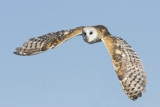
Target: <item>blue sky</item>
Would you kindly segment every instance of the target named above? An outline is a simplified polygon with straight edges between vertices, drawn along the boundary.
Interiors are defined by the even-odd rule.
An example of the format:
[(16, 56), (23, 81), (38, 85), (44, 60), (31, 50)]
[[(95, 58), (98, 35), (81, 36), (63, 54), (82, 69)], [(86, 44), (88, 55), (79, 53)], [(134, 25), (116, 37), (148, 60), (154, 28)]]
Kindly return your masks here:
[[(153, 106), (156, 107), (160, 106), (160, 80), (159, 75), (160, 57), (159, 59), (160, 51), (159, 43), (160, 35), (160, 16), (159, 12), (160, 8), (160, 0), (99, 0), (95, 1), (91, 0), (29, 0), (24, 1), (20, 0), (4, 0), (0, 2), (0, 33), (1, 37), (0, 42), (1, 53), (0, 70), (0, 107), (108, 107), (116, 107), (120, 105), (124, 107), (149, 107)], [(144, 66), (148, 78), (147, 91), (143, 95), (143, 97), (134, 102), (127, 98), (120, 85), (119, 81), (113, 68), (110, 56), (104, 44), (102, 43), (98, 43), (91, 45), (84, 42), (81, 36), (76, 37), (71, 39), (55, 49), (33, 56), (17, 56), (12, 53), (16, 47), (21, 46), (24, 42), (30, 38), (40, 36), (47, 33), (61, 30), (74, 28), (80, 26), (90, 26), (97, 25), (100, 24), (107, 26), (111, 34), (122, 37), (124, 39), (134, 48), (140, 57)]]

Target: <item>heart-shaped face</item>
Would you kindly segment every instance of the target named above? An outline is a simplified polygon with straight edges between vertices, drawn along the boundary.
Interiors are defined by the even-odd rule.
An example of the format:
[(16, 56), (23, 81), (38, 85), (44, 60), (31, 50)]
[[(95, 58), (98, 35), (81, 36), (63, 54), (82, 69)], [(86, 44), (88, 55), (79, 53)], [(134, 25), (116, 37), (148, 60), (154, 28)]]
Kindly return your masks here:
[(98, 34), (97, 30), (93, 27), (85, 27), (84, 29), (83, 27), (82, 36), (85, 42), (86, 42), (90, 44), (95, 43), (101, 41), (101, 39), (98, 35)]

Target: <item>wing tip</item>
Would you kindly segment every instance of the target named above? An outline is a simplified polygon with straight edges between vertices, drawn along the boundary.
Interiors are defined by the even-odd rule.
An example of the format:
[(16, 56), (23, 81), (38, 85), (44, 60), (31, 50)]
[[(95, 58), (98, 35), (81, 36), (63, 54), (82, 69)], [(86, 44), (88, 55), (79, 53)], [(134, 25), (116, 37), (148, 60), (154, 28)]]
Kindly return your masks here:
[(14, 52), (12, 53), (18, 55), (19, 55), (17, 51), (16, 51)]
[(135, 101), (139, 98), (142, 97), (142, 93), (145, 93), (146, 92), (145, 88), (144, 90), (142, 90), (139, 94), (131, 96), (127, 96), (132, 100)]
[(13, 53), (13, 54), (21, 56), (30, 56), (28, 55), (27, 54), (27, 53), (16, 51), (14, 52)]
[(36, 53), (31, 52), (33, 51), (28, 51), (27, 49), (23, 49), (23, 47), (18, 47), (17, 46), (16, 51), (13, 52), (13, 54), (21, 56), (30, 56), (36, 54)]
[(142, 97), (142, 93), (141, 92), (137, 95), (131, 96), (129, 98), (134, 101), (135, 101), (140, 97)]

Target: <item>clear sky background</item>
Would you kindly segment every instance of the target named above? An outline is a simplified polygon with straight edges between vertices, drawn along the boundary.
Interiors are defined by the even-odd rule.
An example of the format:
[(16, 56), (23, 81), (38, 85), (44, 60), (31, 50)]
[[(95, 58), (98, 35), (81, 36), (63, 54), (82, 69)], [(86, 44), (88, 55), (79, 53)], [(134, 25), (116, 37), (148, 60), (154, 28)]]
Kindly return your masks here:
[[(15, 0), (0, 0), (0, 47), (1, 51), (0, 60), (0, 107), (119, 107), (117, 106), (125, 107), (160, 107), (160, 73), (159, 69), (160, 65), (160, 17), (160, 0), (96, 0), (98, 1), (90, 0)], [(17, 56), (12, 53), (16, 47), (21, 46), (24, 42), (30, 38), (40, 36), (47, 33), (67, 29), (71, 29), (80, 26), (90, 26), (97, 25), (100, 24), (107, 26), (112, 35), (123, 37), (136, 51), (140, 57), (144, 66), (148, 78), (147, 91), (143, 95), (143, 96), (136, 101), (131, 101), (125, 94), (120, 86), (119, 81), (112, 65), (110, 56), (104, 44), (102, 43), (98, 43), (91, 45), (84, 42), (81, 36), (73, 38), (53, 50), (50, 50), (41, 54), (33, 56)]]

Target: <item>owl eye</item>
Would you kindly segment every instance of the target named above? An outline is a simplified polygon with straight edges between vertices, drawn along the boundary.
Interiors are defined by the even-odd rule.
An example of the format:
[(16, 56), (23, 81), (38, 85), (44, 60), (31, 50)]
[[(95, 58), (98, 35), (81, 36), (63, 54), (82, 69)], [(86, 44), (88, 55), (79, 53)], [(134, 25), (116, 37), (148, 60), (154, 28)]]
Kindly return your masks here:
[(86, 35), (86, 32), (84, 32), (84, 35)]
[(92, 33), (94, 32), (90, 32), (90, 35), (94, 34)]

